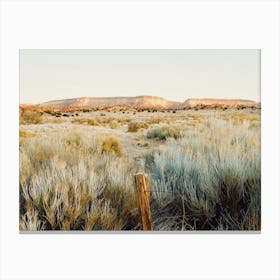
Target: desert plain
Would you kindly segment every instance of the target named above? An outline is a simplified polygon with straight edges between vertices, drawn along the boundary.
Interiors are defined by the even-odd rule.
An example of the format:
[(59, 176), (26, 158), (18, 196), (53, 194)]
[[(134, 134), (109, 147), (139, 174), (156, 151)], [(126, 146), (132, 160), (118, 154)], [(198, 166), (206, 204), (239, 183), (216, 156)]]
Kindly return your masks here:
[(35, 106), (21, 105), (19, 124), (20, 191), (19, 212), (19, 230), (24, 231), (59, 230), (64, 231), (74, 230), (103, 231), (141, 230), (139, 207), (135, 187), (134, 175), (141, 169), (148, 177), (151, 191), (150, 202), (153, 231), (236, 230), (261, 230), (261, 133), (261, 111), (260, 104), (239, 100), (229, 103), (220, 100), (190, 100), (182, 104), (157, 101), (147, 98), (138, 100), (117, 102), (95, 105), (89, 104), (87, 99), (72, 100), (65, 104), (60, 102), (40, 104)]

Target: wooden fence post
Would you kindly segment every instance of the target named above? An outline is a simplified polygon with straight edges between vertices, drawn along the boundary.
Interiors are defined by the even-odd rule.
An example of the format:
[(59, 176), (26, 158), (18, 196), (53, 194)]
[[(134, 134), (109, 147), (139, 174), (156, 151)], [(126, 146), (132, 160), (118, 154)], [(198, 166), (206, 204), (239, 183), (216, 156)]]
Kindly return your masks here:
[(143, 230), (152, 230), (152, 221), (150, 207), (150, 187), (149, 183), (148, 178), (145, 174), (141, 173), (135, 174), (135, 178), (136, 188), (138, 196), (139, 207), (141, 219), (142, 227)]

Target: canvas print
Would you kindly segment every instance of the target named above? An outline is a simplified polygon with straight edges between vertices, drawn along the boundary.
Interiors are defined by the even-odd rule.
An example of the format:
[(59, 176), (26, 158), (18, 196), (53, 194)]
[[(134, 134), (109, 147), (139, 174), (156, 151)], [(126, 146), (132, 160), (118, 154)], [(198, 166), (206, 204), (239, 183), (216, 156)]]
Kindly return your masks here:
[(19, 228), (20, 232), (41, 231), (145, 231), (164, 232), (217, 231), (261, 231), (261, 111), (260, 88), (260, 49), (215, 49), (211, 50), (165, 49), (119, 49), (89, 50), (21, 49), (19, 53), (20, 82), (19, 127)]

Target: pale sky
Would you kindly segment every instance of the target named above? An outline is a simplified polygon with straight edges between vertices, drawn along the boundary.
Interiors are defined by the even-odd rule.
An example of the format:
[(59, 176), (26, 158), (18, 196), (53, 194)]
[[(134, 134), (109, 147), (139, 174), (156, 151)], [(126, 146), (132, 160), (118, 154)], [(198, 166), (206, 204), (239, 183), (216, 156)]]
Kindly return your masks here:
[(189, 98), (213, 98), (248, 99), (260, 101), (260, 50), (252, 50), (20, 50), (20, 103), (29, 103), (34, 104), (51, 100), (82, 97), (104, 97), (149, 95), (158, 96), (175, 101), (184, 101)]

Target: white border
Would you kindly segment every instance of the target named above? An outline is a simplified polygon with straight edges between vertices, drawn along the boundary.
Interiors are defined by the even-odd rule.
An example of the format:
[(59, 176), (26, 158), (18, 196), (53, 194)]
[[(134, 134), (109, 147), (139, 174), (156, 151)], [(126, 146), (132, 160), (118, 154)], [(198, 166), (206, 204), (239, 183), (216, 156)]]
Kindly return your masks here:
[[(1, 1), (1, 205), (1, 279), (250, 279), (279, 279), (279, 232), (279, 94), (279, 2), (266, 0), (262, 1), (105, 1), (11, 1)], [(32, 49), (43, 48), (85, 48), (89, 49), (118, 48), (185, 48), (189, 49), (206, 48), (249, 48), (262, 49), (262, 233), (251, 235), (235, 234), (187, 235), (130, 235), (126, 234), (62, 235), (20, 235), (18, 229), (18, 50), (26, 48)]]

